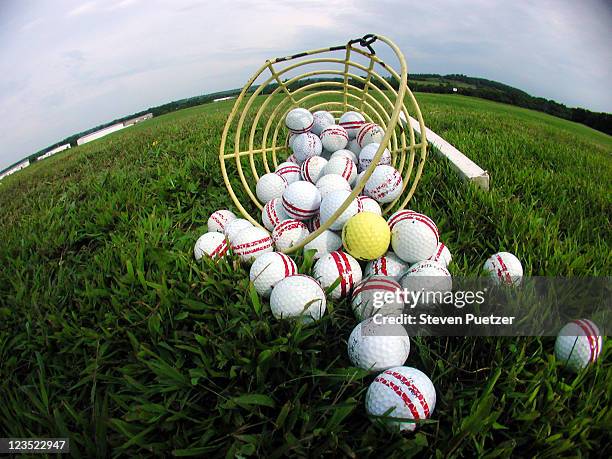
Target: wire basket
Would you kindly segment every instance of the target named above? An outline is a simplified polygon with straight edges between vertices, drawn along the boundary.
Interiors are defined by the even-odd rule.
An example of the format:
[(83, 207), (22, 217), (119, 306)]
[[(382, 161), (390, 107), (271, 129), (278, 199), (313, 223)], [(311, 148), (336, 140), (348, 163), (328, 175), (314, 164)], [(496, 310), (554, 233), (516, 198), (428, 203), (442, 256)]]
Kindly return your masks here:
[[(392, 202), (382, 207), (383, 215), (404, 208), (412, 197), (421, 176), (427, 153), (424, 122), (416, 100), (407, 85), (407, 64), (399, 48), (389, 39), (380, 35), (369, 34), (364, 37), (352, 40), (345, 45), (312, 50), (290, 56), (267, 60), (248, 81), (236, 99), (223, 131), (220, 147), (220, 163), (224, 181), (231, 198), (244, 217), (255, 225), (260, 226), (259, 216), (264, 205), (257, 199), (254, 188), (261, 175), (271, 172), (292, 153), (288, 145), (288, 132), (284, 124), (286, 115), (291, 109), (299, 107), (311, 110), (328, 110), (337, 120), (343, 112), (357, 111), (363, 114), (367, 122), (374, 122), (384, 129), (385, 135), (370, 165), (343, 204), (331, 217), (307, 238), (284, 252), (289, 253), (301, 248), (328, 228), (361, 192), (386, 148), (392, 153), (392, 164), (403, 177), (403, 192)], [(382, 54), (396, 60), (397, 71), (381, 59)], [(422, 135), (417, 139), (410, 123), (418, 121)]]

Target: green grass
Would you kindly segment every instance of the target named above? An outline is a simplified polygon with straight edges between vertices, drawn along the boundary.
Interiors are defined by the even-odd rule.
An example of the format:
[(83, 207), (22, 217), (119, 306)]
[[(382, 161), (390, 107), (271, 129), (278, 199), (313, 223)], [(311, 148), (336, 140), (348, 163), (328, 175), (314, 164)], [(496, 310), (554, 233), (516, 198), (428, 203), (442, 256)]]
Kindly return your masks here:
[[(563, 371), (552, 358), (553, 338), (416, 338), (407, 364), (427, 372), (436, 386), (438, 400), (432, 423), (422, 426), (415, 435), (388, 435), (364, 415), (364, 394), (372, 376), (351, 367), (346, 354), (346, 341), (356, 322), (344, 302), (336, 303), (317, 326), (301, 328), (273, 320), (268, 308), (249, 296), (248, 271), (233, 260), (216, 265), (194, 262), (191, 250), (211, 211), (230, 205), (216, 162), (220, 135), (231, 101), (188, 109), (148, 121), (79, 148), (64, 151), (0, 182), (0, 265), (0, 430), (7, 436), (70, 436), (73, 456), (163, 455), (236, 456), (336, 455), (389, 457), (434, 456), (594, 456), (604, 453), (612, 424), (610, 346), (606, 345), (599, 363), (578, 376)], [(477, 274), (486, 257), (499, 249), (514, 252), (523, 262), (527, 275), (610, 275), (611, 138), (588, 128), (539, 113), (466, 97), (420, 94), (418, 98), (428, 125), (492, 173), (491, 193), (464, 185), (444, 162), (432, 156), (411, 207), (433, 216), (454, 255), (453, 274)]]

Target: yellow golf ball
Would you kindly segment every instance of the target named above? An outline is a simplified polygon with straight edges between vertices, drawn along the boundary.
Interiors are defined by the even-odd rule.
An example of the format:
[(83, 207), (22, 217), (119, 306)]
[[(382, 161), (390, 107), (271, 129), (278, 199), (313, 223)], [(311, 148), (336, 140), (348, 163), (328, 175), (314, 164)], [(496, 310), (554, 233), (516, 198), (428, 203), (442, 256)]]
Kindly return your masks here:
[(342, 237), (344, 248), (354, 257), (361, 260), (373, 260), (379, 258), (387, 252), (390, 242), (391, 235), (389, 227), (385, 219), (377, 214), (369, 212), (361, 212), (350, 218), (344, 226), (342, 233)]

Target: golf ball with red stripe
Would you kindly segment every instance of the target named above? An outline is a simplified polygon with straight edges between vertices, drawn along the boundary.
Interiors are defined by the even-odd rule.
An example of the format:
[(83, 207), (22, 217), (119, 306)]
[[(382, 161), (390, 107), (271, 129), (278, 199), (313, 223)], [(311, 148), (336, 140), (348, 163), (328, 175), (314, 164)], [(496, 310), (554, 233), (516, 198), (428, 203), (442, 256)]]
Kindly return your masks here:
[(269, 297), (273, 288), (278, 282), (287, 277), (292, 276), (297, 274), (297, 267), (294, 261), (288, 256), (282, 253), (274, 252), (270, 252), (264, 254), (255, 260), (250, 269), (250, 279), (258, 293), (265, 297)]
[(305, 224), (298, 220), (294, 219), (290, 219), (282, 222), (275, 227), (272, 233), (272, 239), (277, 250), (284, 251), (304, 240), (310, 233)]
[(321, 257), (315, 264), (313, 270), (314, 276), (320, 283), (325, 290), (339, 279), (339, 284), (330, 292), (330, 296), (335, 299), (343, 298), (349, 295), (352, 289), (362, 278), (362, 270), (357, 260), (347, 253), (340, 251), (335, 251)]
[(194, 256), (196, 260), (200, 260), (205, 255), (206, 255), (214, 259), (224, 257), (228, 250), (228, 245), (225, 234), (218, 232), (208, 232), (199, 237), (194, 246)]
[(560, 331), (556, 340), (555, 347), (555, 355), (561, 364), (573, 372), (577, 372), (582, 369), (595, 362), (598, 358), (602, 350), (603, 343), (603, 339), (598, 327), (591, 320), (585, 319), (579, 319), (566, 324)]
[(397, 212), (390, 217), (388, 221), (391, 232), (391, 243), (394, 253), (407, 263), (416, 263), (420, 261), (426, 260), (434, 254), (439, 242), (439, 234), (438, 229), (434, 222), (428, 217), (422, 214), (408, 210), (403, 210)]
[(235, 236), (232, 242), (232, 249), (235, 255), (239, 256), (242, 261), (249, 262), (253, 261), (264, 253), (273, 251), (273, 244), (272, 239), (269, 234), (265, 229), (258, 227), (252, 227), (243, 230)]
[(357, 112), (353, 111), (348, 111), (341, 116), (339, 120), (339, 125), (345, 129), (350, 139), (354, 139), (356, 136), (359, 130), (365, 123), (365, 117), (361, 114)]
[(235, 214), (229, 210), (225, 209), (221, 209), (223, 210), (218, 210), (212, 213), (207, 222), (207, 227), (209, 232), (216, 232), (223, 233), (226, 225), (237, 218)]
[(357, 319), (362, 321), (377, 314), (386, 315), (397, 315), (403, 312), (403, 304), (400, 298), (396, 294), (401, 288), (400, 284), (395, 280), (389, 277), (383, 276), (371, 276), (365, 278), (355, 286), (352, 294), (351, 303), (352, 309)]
[(417, 369), (410, 367), (401, 366), (388, 369), (378, 375), (368, 388), (365, 405), (367, 414), (374, 419), (381, 419), (390, 431), (414, 431), (418, 424), (409, 420), (417, 421), (430, 418), (435, 408), (436, 402), (436, 393), (434, 385), (424, 373)]
[(490, 257), (485, 263), (483, 268), (490, 276), (493, 281), (498, 284), (512, 285), (516, 285), (520, 283), (523, 275), (523, 269), (521, 263), (517, 257), (511, 253), (507, 252), (498, 252)]
[(306, 181), (298, 181), (289, 185), (282, 194), (282, 202), (285, 212), (291, 217), (300, 220), (307, 220), (315, 216), (319, 209), (321, 202), (321, 194), (315, 185)]
[(385, 255), (375, 260), (368, 262), (365, 269), (365, 275), (369, 276), (372, 275), (380, 275), (399, 278), (404, 275), (411, 265), (404, 261), (391, 251), (388, 251)]

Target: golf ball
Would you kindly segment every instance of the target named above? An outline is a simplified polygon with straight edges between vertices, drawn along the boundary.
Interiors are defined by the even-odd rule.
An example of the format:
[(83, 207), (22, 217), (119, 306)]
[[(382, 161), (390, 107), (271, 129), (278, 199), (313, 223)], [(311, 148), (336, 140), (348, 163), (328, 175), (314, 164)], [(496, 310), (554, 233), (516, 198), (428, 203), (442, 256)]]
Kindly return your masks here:
[(404, 261), (391, 251), (388, 251), (387, 253), (379, 258), (368, 263), (365, 269), (365, 275), (380, 275), (392, 277), (398, 279), (404, 275), (406, 271), (410, 268), (410, 264)]
[(345, 148), (349, 140), (347, 132), (343, 127), (336, 125), (330, 125), (323, 129), (320, 135), (320, 138), (323, 148), (328, 151), (332, 152), (332, 153)]
[(272, 231), (279, 223), (290, 218), (285, 212), (280, 198), (274, 198), (265, 205), (262, 210), (262, 222), (264, 226), (268, 231)]
[(293, 133), (299, 134), (310, 131), (312, 129), (314, 121), (313, 115), (307, 110), (303, 108), (296, 108), (289, 111), (286, 116), (285, 121), (286, 127)]
[(300, 166), (293, 162), (283, 162), (277, 166), (275, 173), (279, 175), (285, 179), (288, 184), (293, 183), (301, 179), (300, 170)]
[(326, 159), (319, 156), (314, 156), (305, 160), (302, 164), (300, 169), (301, 175), (301, 179), (312, 183), (316, 183), (323, 175), (323, 171), (328, 162)]
[(335, 120), (332, 114), (326, 111), (318, 111), (313, 113), (313, 125), (311, 131), (318, 136), (320, 135), (323, 129), (327, 127), (335, 124)]
[(366, 319), (355, 327), (350, 335), (348, 342), (348, 353), (350, 361), (354, 366), (371, 371), (379, 371), (403, 365), (407, 359), (410, 351), (410, 341), (406, 331), (401, 325), (396, 325), (377, 323), (373, 317)]
[(298, 220), (293, 219), (289, 219), (278, 224), (274, 229), (272, 233), (272, 239), (277, 250), (281, 251), (285, 251), (299, 243), (307, 237), (310, 233), (305, 224)]
[[(350, 191), (340, 190), (329, 192), (322, 200), (320, 210), (320, 218), (321, 224), (325, 224), (342, 205), (351, 193)], [(348, 206), (330, 226), (329, 229), (336, 231), (341, 230), (347, 221), (362, 210), (360, 206), (360, 202), (356, 198), (350, 202)]]
[(308, 133), (299, 134), (294, 140), (292, 144), (292, 151), (299, 164), (303, 162), (308, 158), (320, 155), (322, 151), (322, 146), (320, 138), (311, 132), (306, 132)]
[(336, 174), (331, 174), (327, 175), (324, 175), (319, 178), (316, 183), (316, 186), (320, 193), (323, 200), (330, 192), (338, 190), (351, 191), (351, 187), (347, 180), (343, 176)]
[[(304, 252), (315, 249), (314, 259), (316, 260), (329, 253), (339, 250), (342, 246), (342, 238), (331, 230), (325, 230), (313, 240), (304, 245)], [(314, 232), (317, 229), (313, 229)]]
[(256, 194), (258, 199), (264, 203), (268, 202), (275, 198), (281, 197), (287, 186), (287, 181), (281, 176), (275, 173), (268, 173), (262, 176), (261, 176), (256, 185)]
[(408, 210), (403, 210), (395, 213), (389, 218), (388, 223), (391, 230), (391, 243), (394, 253), (403, 260), (411, 264), (428, 259), (434, 254), (439, 242), (439, 234), (438, 229), (434, 222), (428, 217), (422, 214)]
[(400, 366), (388, 369), (378, 375), (368, 388), (365, 405), (367, 414), (374, 420), (379, 418), (390, 431), (414, 431), (417, 425), (416, 421), (430, 418), (435, 408), (436, 402), (436, 392), (433, 383), (423, 372), (411, 367)]
[(300, 220), (306, 220), (311, 218), (318, 212), (321, 202), (321, 194), (315, 185), (306, 181), (297, 181), (287, 186), (282, 195), (282, 201), (285, 212), (292, 218)]
[(323, 288), (327, 289), (335, 283), (339, 279), (338, 285), (330, 292), (330, 296), (335, 299), (346, 297), (351, 291), (355, 284), (361, 281), (362, 277), (362, 272), (359, 263), (350, 255), (341, 251), (335, 251), (321, 257), (315, 264), (313, 270), (314, 277), (318, 280)]
[(430, 260), (440, 262), (443, 266), (448, 267), (448, 266), (452, 260), (452, 256), (449, 249), (443, 242), (439, 242), (435, 252), (429, 259)]
[(365, 117), (361, 114), (357, 112), (353, 111), (348, 111), (341, 116), (339, 120), (339, 125), (345, 129), (350, 139), (354, 139), (356, 136), (359, 130), (365, 123)]
[(214, 259), (224, 257), (228, 250), (228, 246), (226, 238), (224, 234), (219, 232), (208, 232), (199, 237), (196, 242), (194, 248), (194, 256), (196, 260), (200, 260), (205, 255), (206, 255)]
[(365, 123), (359, 130), (356, 137), (359, 145), (362, 149), (367, 145), (371, 143), (381, 143), (384, 137), (384, 131), (379, 125), (372, 123)]
[(378, 165), (376, 167), (367, 181), (363, 190), (364, 194), (374, 199), (380, 203), (389, 203), (395, 200), (401, 195), (403, 188), (403, 180), (400, 173), (394, 167), (387, 165)]
[(303, 275), (294, 275), (280, 280), (273, 288), (270, 298), (270, 306), (273, 316), (278, 319), (296, 319), (306, 322), (310, 322), (315, 321), (321, 318), (326, 310), (326, 301), (325, 294), (319, 283), (311, 277)]
[(239, 256), (242, 261), (247, 262), (251, 262), (266, 252), (273, 252), (273, 243), (269, 234), (265, 229), (258, 227), (251, 227), (243, 230), (236, 235), (231, 243), (231, 248), (235, 255)]
[(288, 256), (282, 253), (274, 252), (268, 252), (257, 258), (250, 269), (250, 279), (258, 293), (264, 297), (269, 297), (273, 288), (278, 282), (287, 277), (292, 276), (297, 274), (297, 267), (294, 261)]
[(508, 252), (500, 252), (491, 256), (485, 263), (483, 268), (485, 272), (487, 272), (492, 280), (497, 284), (511, 285), (516, 285), (520, 284), (523, 274), (523, 269), (520, 261), (516, 256)]
[(401, 300), (396, 294), (401, 288), (400, 284), (392, 278), (384, 276), (371, 276), (365, 278), (354, 287), (351, 299), (351, 307), (356, 318), (361, 321), (374, 316), (376, 314), (387, 315), (398, 315), (402, 313), (404, 305)]
[(575, 320), (565, 325), (560, 331), (556, 340), (555, 347), (555, 356), (563, 365), (573, 372), (577, 372), (595, 362), (598, 358), (601, 352), (603, 345), (603, 339), (598, 328), (591, 320), (585, 319)]
[[(371, 164), (380, 145), (379, 143), (370, 143), (364, 147), (361, 151), (359, 155), (359, 160), (358, 164), (360, 172), (366, 170)], [(391, 154), (386, 147), (376, 165), (391, 165)]]
[(226, 225), (224, 232), (229, 242), (232, 243), (236, 236), (242, 231), (253, 226), (251, 222), (245, 219), (237, 218)]
[(369, 212), (360, 212), (349, 219), (344, 226), (342, 232), (343, 245), (347, 252), (359, 260), (374, 260), (386, 253), (388, 249), (390, 241), (390, 229), (385, 219), (377, 214)]
[(207, 222), (207, 227), (209, 232), (215, 232), (224, 233), (225, 226), (230, 222), (237, 218), (235, 214), (227, 209), (219, 210), (212, 213)]
[(336, 174), (341, 176), (351, 185), (353, 184), (357, 176), (357, 168), (354, 162), (349, 158), (345, 156), (341, 156), (337, 157), (334, 157), (329, 160), (323, 171), (324, 175)]

